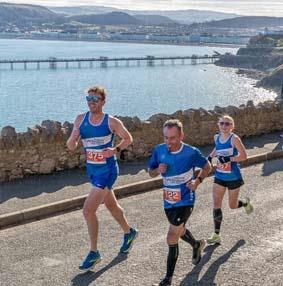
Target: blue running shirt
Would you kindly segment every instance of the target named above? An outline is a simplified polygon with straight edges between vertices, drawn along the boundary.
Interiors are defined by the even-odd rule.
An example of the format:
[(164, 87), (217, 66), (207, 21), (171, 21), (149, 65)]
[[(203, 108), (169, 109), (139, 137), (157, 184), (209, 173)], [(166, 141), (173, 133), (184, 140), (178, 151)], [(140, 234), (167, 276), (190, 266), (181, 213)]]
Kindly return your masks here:
[[(218, 159), (217, 162), (217, 168), (215, 172), (215, 178), (225, 181), (230, 181), (242, 179), (242, 176), (240, 171), (239, 164), (236, 162), (230, 162), (223, 164), (221, 164)], [(221, 142), (220, 139), (220, 134), (215, 135), (215, 143), (216, 155), (219, 156), (233, 157), (238, 155), (238, 153), (237, 149), (233, 146), (232, 141), (234, 134), (235, 133), (231, 133), (231, 134), (227, 139), (225, 142)]]
[(186, 206), (193, 206), (195, 201), (195, 192), (190, 190), (186, 185), (188, 181), (194, 178), (194, 173), (195, 167), (203, 168), (207, 163), (206, 159), (197, 148), (196, 148), (184, 143), (183, 142), (180, 150), (175, 152), (170, 152), (166, 144), (160, 144), (156, 146), (154, 150), (151, 158), (148, 165), (149, 169), (154, 169), (158, 168), (159, 164), (163, 163), (167, 165), (167, 171), (163, 174), (161, 174), (163, 178), (164, 192), (164, 209), (175, 207)]
[(110, 128), (109, 123), (109, 115), (104, 113), (104, 116), (100, 123), (96, 125), (90, 122), (90, 112), (87, 112), (80, 126), (80, 133), (86, 156), (86, 161), (87, 173), (90, 178), (93, 176), (99, 176), (110, 172), (114, 168), (118, 168), (117, 159), (115, 155), (109, 158), (104, 158), (102, 154), (102, 149), (109, 147), (113, 147), (114, 134)]

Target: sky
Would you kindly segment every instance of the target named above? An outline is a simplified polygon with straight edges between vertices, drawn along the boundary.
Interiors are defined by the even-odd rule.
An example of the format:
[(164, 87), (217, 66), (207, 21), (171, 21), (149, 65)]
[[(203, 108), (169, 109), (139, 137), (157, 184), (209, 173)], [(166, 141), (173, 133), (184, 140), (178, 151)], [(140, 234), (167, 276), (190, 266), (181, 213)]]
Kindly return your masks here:
[(268, 1), (258, 0), (200, 0), (196, 1), (184, 0), (79, 0), (81, 1), (73, 0), (15, 0), (3, 1), (0, 2), (20, 3), (27, 4), (36, 4), (46, 6), (70, 6), (89, 5), (108, 6), (125, 9), (138, 10), (183, 10), (187, 9), (208, 10), (233, 13), (244, 15), (251, 15), (272, 16), (283, 17), (283, 0), (272, 0)]

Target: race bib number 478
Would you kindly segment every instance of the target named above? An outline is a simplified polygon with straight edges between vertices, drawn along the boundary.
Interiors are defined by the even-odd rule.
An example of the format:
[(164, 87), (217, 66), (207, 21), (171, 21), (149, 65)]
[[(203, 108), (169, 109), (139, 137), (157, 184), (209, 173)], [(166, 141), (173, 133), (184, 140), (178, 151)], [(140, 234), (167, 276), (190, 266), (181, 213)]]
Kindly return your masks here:
[(105, 164), (106, 162), (106, 158), (104, 158), (104, 157), (101, 150), (97, 150), (87, 149), (86, 152), (86, 159), (87, 163), (94, 164)]
[(181, 190), (179, 189), (165, 188), (163, 189), (164, 193), (163, 194), (164, 200), (172, 204), (174, 204), (180, 201), (181, 201)]

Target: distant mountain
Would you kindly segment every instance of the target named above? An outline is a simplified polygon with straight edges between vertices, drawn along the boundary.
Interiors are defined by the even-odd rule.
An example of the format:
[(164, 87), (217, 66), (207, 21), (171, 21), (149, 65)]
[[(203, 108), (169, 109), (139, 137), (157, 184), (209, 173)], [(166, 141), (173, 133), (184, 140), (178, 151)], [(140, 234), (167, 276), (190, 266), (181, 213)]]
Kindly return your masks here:
[(109, 12), (111, 13), (104, 14), (100, 14), (96, 15), (92, 14), (88, 15), (79, 15), (66, 17), (71, 21), (76, 21), (82, 23), (92, 24), (101, 25), (140, 25), (144, 23), (140, 20), (136, 18), (125, 13), (119, 12)]
[(123, 12), (121, 11), (123, 10), (112, 7), (96, 6), (81, 6), (59, 7), (47, 6), (47, 8), (56, 13), (60, 13), (69, 15), (70, 16), (80, 15), (95, 14), (104, 14), (112, 12)]
[[(194, 10), (190, 9), (188, 10), (166, 11), (148, 11), (145, 13), (146, 11), (140, 11), (137, 13), (149, 14), (147, 15), (155, 14), (168, 17), (174, 21), (178, 22), (179, 23), (184, 24), (201, 23), (209, 21), (226, 19), (233, 18), (238, 16), (240, 15), (234, 14), (217, 12), (213, 11), (199, 10)], [(135, 15), (136, 12), (132, 14)]]
[(25, 25), (33, 23), (41, 23), (59, 21), (63, 20), (61, 16), (57, 14), (42, 6), (32, 5), (19, 5), (7, 3), (0, 3), (0, 24), (5, 24), (9, 23), (12, 24)]
[(205, 26), (211, 27), (222, 28), (248, 28), (252, 29), (253, 28), (275, 27), (282, 26), (283, 28), (283, 17), (275, 17), (253, 16), (242, 16), (244, 17), (239, 17), (217, 21), (212, 21), (205, 24)]
[[(101, 14), (95, 14), (75, 15), (71, 16), (63, 13), (65, 11), (58, 11), (61, 13), (56, 13), (42, 6), (34, 5), (11, 4), (7, 3), (0, 3), (0, 25), (4, 26), (14, 24), (21, 27), (45, 23), (66, 23), (74, 21), (74, 22), (86, 24), (107, 25), (165, 25), (176, 23), (167, 17), (156, 15), (137, 15), (133, 16), (123, 12), (112, 12)], [(83, 9), (78, 11), (84, 11)], [(100, 10), (102, 13), (103, 9)]]
[(176, 24), (176, 22), (169, 18), (164, 16), (156, 15), (142, 15), (138, 14), (140, 15), (134, 15), (135, 18), (141, 21), (146, 25), (169, 25)]
[(47, 7), (51, 10), (58, 13), (62, 13), (71, 15), (88, 14), (102, 14), (111, 12), (116, 11), (124, 12), (131, 15), (157, 15), (167, 17), (173, 20), (173, 21), (185, 24), (198, 23), (216, 20), (219, 20), (233, 18), (240, 15), (235, 14), (216, 12), (212, 11), (192, 10), (191, 9), (187, 10), (165, 11), (161, 10), (155, 11), (146, 11), (148, 10), (140, 11), (131, 10), (112, 8), (114, 7), (94, 6), (78, 6), (76, 7)]

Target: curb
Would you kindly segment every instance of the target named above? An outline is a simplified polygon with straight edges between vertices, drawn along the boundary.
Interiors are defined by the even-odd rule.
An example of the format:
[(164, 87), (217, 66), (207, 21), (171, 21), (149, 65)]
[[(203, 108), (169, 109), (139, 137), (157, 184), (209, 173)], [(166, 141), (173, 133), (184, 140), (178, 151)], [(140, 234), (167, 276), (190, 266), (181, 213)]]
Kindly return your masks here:
[[(82, 195), (74, 198), (62, 200), (57, 202), (44, 205), (27, 209), (20, 211), (0, 215), (0, 229), (17, 225), (25, 223), (33, 220), (37, 220), (60, 213), (73, 210), (82, 207), (86, 198), (89, 195)], [(133, 183), (121, 186), (114, 189), (115, 195), (119, 198), (125, 197), (133, 194), (145, 192), (158, 188), (162, 188), (162, 178), (155, 178), (142, 181), (137, 183)], [(240, 164), (243, 167), (247, 167), (252, 165), (261, 163), (267, 161), (276, 159), (283, 158), (283, 150), (278, 151), (274, 151), (248, 157), (248, 159)], [(213, 166), (213, 173), (215, 170), (215, 166)]]

